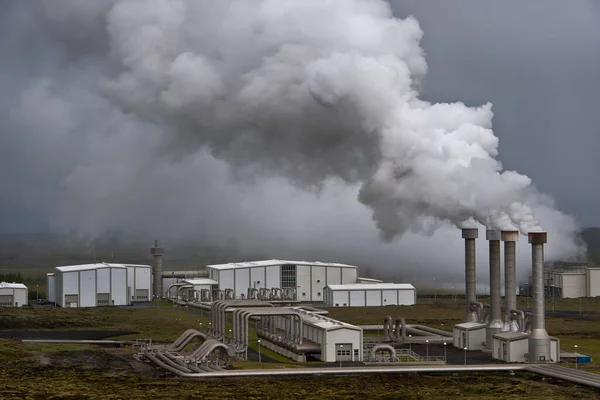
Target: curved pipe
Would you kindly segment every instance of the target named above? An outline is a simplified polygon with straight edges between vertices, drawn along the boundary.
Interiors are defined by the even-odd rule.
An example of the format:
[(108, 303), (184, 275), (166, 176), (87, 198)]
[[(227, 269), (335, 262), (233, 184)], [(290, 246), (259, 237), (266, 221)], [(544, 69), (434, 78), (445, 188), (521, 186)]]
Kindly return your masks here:
[(391, 335), (392, 317), (390, 316), (386, 316), (384, 320), (383, 331), (384, 337), (383, 341), (390, 341), (391, 339)]
[[(178, 300), (183, 298), (181, 291), (184, 289), (188, 289), (193, 288), (193, 285), (185, 284), (183, 285), (182, 285), (178, 288), (177, 289), (177, 298)], [(188, 300), (187, 298), (186, 296), (186, 300)]]
[(404, 318), (402, 317), (397, 317), (395, 321), (395, 338), (398, 340), (406, 340), (406, 322)]
[(523, 332), (525, 328), (525, 315), (524, 311), (515, 309), (511, 309), (509, 312), (509, 319), (510, 321), (515, 320), (517, 320), (519, 331)]
[(177, 282), (172, 284), (171, 284), (166, 292), (169, 297), (171, 297), (170, 294), (172, 288), (176, 286), (181, 286), (186, 284), (183, 282)]
[(483, 311), (484, 307), (483, 303), (479, 302), (471, 302), (470, 305), (470, 310), (476, 312), (477, 316), (477, 322), (482, 322), (483, 320)]
[(395, 348), (390, 344), (383, 343), (379, 343), (374, 346), (371, 350), (371, 356), (372, 360), (375, 360), (376, 355), (377, 351), (387, 351), (390, 355), (390, 359), (391, 357), (392, 361), (397, 361), (397, 354)]

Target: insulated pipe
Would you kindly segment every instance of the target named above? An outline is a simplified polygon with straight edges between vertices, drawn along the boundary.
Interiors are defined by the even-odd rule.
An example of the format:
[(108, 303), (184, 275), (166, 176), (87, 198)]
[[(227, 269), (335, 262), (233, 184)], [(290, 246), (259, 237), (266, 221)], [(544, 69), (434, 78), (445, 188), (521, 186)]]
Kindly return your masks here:
[(465, 322), (475, 322), (477, 317), (471, 309), (470, 304), (476, 301), (476, 240), (478, 236), (478, 229), (474, 228), (462, 229), (462, 238), (465, 239), (465, 271), (466, 293), (466, 311)]
[(516, 287), (516, 242), (518, 241), (519, 233), (518, 231), (501, 231), (501, 239), (504, 243), (505, 284), (505, 327), (505, 331), (511, 331), (511, 322), (509, 313), (517, 308)]
[(483, 317), (484, 319), (483, 312), (484, 307), (483, 303), (479, 302), (473, 302), (471, 303), (470, 304), (470, 308), (471, 312), (473, 312), (475, 316), (475, 320), (471, 322), (483, 322)]
[[(183, 297), (181, 293), (182, 289), (186, 289), (193, 288), (193, 285), (185, 284), (177, 288), (177, 294), (176, 299), (179, 300)], [(187, 302), (187, 299), (186, 300)]]
[(516, 332), (524, 332), (525, 330), (525, 314), (522, 310), (512, 309), (509, 312), (509, 316), (510, 320), (517, 319), (518, 325), (518, 330), (511, 329), (511, 331)]
[(204, 278), (208, 277), (208, 271), (188, 270), (190, 271), (162, 271), (161, 276), (163, 278), (177, 278), (181, 279), (200, 278)]
[(406, 340), (406, 323), (404, 318), (402, 317), (397, 317), (395, 321), (395, 338), (398, 340)]
[(384, 337), (384, 341), (390, 341), (391, 339), (391, 333), (392, 317), (390, 316), (386, 316), (384, 320), (383, 331)]
[(501, 244), (500, 246), (501, 232), (494, 230), (486, 230), (486, 238), (489, 243), (489, 260), (490, 282), (490, 318), (486, 330), (486, 348), (491, 349), (493, 342), (493, 336), (501, 331), (504, 325), (502, 320), (501, 311), (501, 281), (500, 277), (501, 269)]
[(533, 296), (533, 328), (529, 338), (529, 353), (528, 362), (551, 361), (550, 348), (550, 338), (545, 328), (544, 279), (543, 281), (544, 269), (543, 265), (544, 259), (544, 244), (547, 243), (547, 232), (530, 232), (528, 235), (529, 242), (532, 246), (532, 274)]

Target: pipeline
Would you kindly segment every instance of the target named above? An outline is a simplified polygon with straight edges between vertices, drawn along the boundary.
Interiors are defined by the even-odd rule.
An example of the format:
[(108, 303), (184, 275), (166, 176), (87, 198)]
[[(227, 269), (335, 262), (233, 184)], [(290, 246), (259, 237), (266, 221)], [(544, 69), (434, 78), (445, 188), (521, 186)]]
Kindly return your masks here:
[(483, 313), (484, 307), (483, 303), (479, 302), (471, 302), (470, 305), (470, 311), (471, 311), (475, 312), (477, 316), (477, 321), (475, 322), (483, 322), (483, 317), (484, 319)]
[(169, 298), (172, 298), (170, 292), (171, 294), (171, 290), (173, 287), (187, 285), (183, 282), (178, 282), (171, 284), (168, 289), (166, 293)]
[(178, 288), (177, 289), (177, 294), (176, 298), (179, 300), (180, 299), (185, 299), (186, 302), (187, 301), (189, 300), (189, 292), (185, 297), (185, 298), (182, 295), (181, 291), (184, 289), (193, 289), (193, 285), (185, 284), (183, 285), (182, 285)]
[(390, 316), (386, 316), (384, 320), (383, 330), (384, 338), (383, 340), (387, 342), (388, 341), (392, 340), (392, 336), (391, 332), (392, 328), (392, 317)]
[(164, 271), (160, 274), (162, 278), (176, 278), (181, 279), (202, 278), (208, 278), (208, 271), (195, 271), (191, 270), (189, 271)]
[(397, 317), (395, 321), (395, 336), (396, 340), (406, 340), (406, 323), (404, 318), (402, 317)]
[(371, 359), (374, 360), (376, 359), (376, 355), (377, 351), (386, 351), (390, 354), (390, 358), (392, 362), (394, 362), (398, 361), (397, 354), (395, 349), (392, 345), (383, 343), (379, 343), (374, 346), (371, 350)]

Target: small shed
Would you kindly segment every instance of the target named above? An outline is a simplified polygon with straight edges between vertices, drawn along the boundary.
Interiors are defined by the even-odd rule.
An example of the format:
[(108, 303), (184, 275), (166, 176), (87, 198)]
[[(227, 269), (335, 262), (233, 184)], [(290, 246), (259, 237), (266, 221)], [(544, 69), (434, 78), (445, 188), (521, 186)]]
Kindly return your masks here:
[(27, 304), (28, 300), (28, 287), (21, 283), (14, 283), (0, 282), (0, 306), (9, 307), (21, 307)]
[[(492, 358), (508, 362), (528, 362), (529, 344), (529, 333), (523, 332), (506, 332), (493, 335)], [(545, 360), (549, 362), (560, 362), (560, 343), (558, 338), (554, 337), (550, 337), (550, 360)]]
[(468, 350), (482, 350), (484, 347), (484, 343), (486, 340), (486, 324), (477, 322), (465, 322), (454, 326), (453, 333), (453, 343), (454, 347), (462, 349), (466, 348)]
[[(194, 279), (185, 279), (184, 282), (187, 285), (191, 285), (192, 297), (197, 301), (212, 301), (212, 290), (218, 289), (218, 282), (212, 279), (206, 278), (196, 278)], [(201, 298), (204, 292), (206, 298)]]
[(369, 284), (356, 283), (352, 284), (330, 285), (325, 288), (324, 305), (330, 307), (350, 306), (354, 307), (375, 306), (398, 305), (412, 305), (416, 304), (416, 288), (410, 284), (382, 283), (373, 283)]

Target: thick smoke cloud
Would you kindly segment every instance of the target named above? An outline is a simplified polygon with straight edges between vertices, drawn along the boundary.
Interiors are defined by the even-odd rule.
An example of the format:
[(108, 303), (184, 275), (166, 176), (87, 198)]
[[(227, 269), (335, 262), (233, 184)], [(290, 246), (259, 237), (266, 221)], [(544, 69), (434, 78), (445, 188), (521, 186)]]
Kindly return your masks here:
[[(44, 62), (30, 68), (7, 109), (13, 148), (27, 148), (40, 167), (31, 179), (61, 188), (54, 192), (55, 226), (93, 236), (115, 229), (133, 234), (160, 234), (174, 240), (222, 243), (235, 235), (246, 249), (260, 248), (274, 256), (322, 257), (394, 267), (401, 255), (405, 270), (445, 266), (447, 253), (462, 248), (456, 227), (475, 223), (525, 231), (543, 228), (551, 232), (548, 256), (567, 256), (580, 250), (572, 237), (576, 223), (533, 187), (530, 179), (513, 171), (504, 171), (499, 161), (498, 140), (493, 133), (491, 104), (471, 108), (461, 103), (431, 103), (420, 99), (418, 91), (427, 71), (418, 22), (414, 18), (396, 19), (387, 2), (354, 0), (320, 1), (194, 1), (126, 0), (99, 2), (62, 1), (34, 1), (14, 14), (28, 28), (22, 40), (37, 41)], [(388, 241), (402, 237), (395, 245), (379, 241), (377, 235)]]

